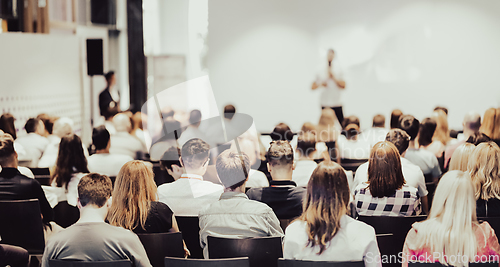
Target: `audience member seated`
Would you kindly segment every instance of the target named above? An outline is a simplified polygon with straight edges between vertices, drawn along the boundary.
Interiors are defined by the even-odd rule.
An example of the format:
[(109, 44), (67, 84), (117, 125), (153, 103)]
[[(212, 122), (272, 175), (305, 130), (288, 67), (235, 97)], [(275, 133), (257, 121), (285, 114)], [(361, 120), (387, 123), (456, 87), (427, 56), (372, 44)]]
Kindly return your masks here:
[(133, 266), (140, 267), (145, 266), (149, 267), (151, 266), (146, 253), (139, 238), (132, 232), (123, 228), (110, 225), (105, 222), (106, 215), (112, 203), (111, 198), (112, 185), (111, 180), (106, 176), (92, 173), (82, 177), (78, 185), (78, 206), (80, 210), (80, 218), (75, 224), (56, 234), (47, 242), (42, 260), (42, 267), (49, 267), (49, 260), (98, 261), (106, 261), (127, 260), (131, 261)]
[(450, 171), (442, 177), (437, 187), (429, 216), (425, 221), (414, 223), (406, 238), (403, 250), (403, 267), (408, 266), (408, 261), (433, 262), (445, 263), (454, 266), (466, 266), (467, 262), (486, 260), (491, 256), (495, 256), (497, 260), (500, 252), (500, 247), (494, 231), (487, 221), (479, 224), (476, 218), (474, 192), (470, 176), (466, 173), (459, 171)]
[[(269, 182), (265, 174), (261, 171), (253, 169), (260, 166), (260, 149), (258, 141), (256, 139), (255, 141), (245, 137), (238, 137), (237, 140), (239, 145), (239, 149), (243, 152), (249, 156), (251, 168), (249, 171), (249, 177), (245, 187), (250, 188), (260, 188), (269, 186)], [(236, 143), (232, 142), (231, 148), (233, 151), (237, 151)]]
[[(33, 173), (29, 168), (21, 166), (18, 166), (17, 168), (21, 174), (30, 178), (35, 178)], [(0, 135), (2, 135), (4, 134), (3, 130), (0, 130)], [(1, 165), (0, 164), (0, 173), (2, 169)], [(14, 148), (15, 146), (15, 141), (14, 143)]]
[(176, 216), (187, 216), (194, 217), (198, 216), (200, 210), (204, 207), (218, 200), (223, 191), (223, 186), (207, 181), (203, 181), (203, 176), (206, 172), (209, 162), (209, 145), (201, 139), (193, 138), (184, 144), (181, 150), (181, 154), (180, 163), (185, 171), (177, 180), (171, 183), (162, 184), (158, 188), (159, 201), (167, 205), (173, 211)]
[(0, 244), (0, 266), (21, 267), (27, 267), (29, 262), (29, 255), (28, 251), (21, 247), (4, 244)]
[(403, 114), (401, 110), (397, 109), (394, 109), (391, 114), (390, 125), (390, 129), (395, 129), (399, 128), (399, 122), (400, 118)]
[(466, 142), (471, 135), (478, 133), (481, 125), (481, 116), (476, 112), (468, 112), (465, 116), (462, 123), (463, 129), (463, 139), (458, 140), (455, 144), (448, 146), (445, 151), (445, 156), (444, 165), (445, 169), (447, 168), (451, 158), (457, 148)]
[(298, 158), (295, 164), (295, 168), (292, 175), (292, 181), (296, 183), (300, 187), (306, 187), (313, 172), (317, 166), (317, 164), (314, 160), (314, 156), (316, 151), (316, 136), (311, 133), (304, 133), (299, 136), (297, 143), (296, 155)]
[(151, 160), (157, 161), (160, 160), (165, 151), (171, 147), (177, 147), (177, 138), (181, 135), (180, 128), (181, 130), (181, 125), (179, 121), (175, 120), (171, 117), (167, 117), (169, 118), (164, 118), (163, 125), (163, 131), (168, 131), (162, 135), (161, 139), (154, 141), (149, 151)]
[(457, 139), (453, 138), (451, 138), (450, 133), (450, 131), (448, 125), (448, 118), (447, 113), (446, 113), (442, 110), (435, 110), (432, 115), (431, 118), (433, 118), (436, 122), (436, 129), (433, 136), (433, 141), (437, 141), (441, 142), (441, 144), (445, 146), (452, 145), (456, 142), (457, 142)]
[(253, 188), (247, 191), (247, 195), (249, 199), (259, 201), (264, 203), (271, 207), (276, 215), (280, 219), (293, 219), (299, 216), (302, 212), (302, 200), (305, 194), (305, 188), (301, 187), (297, 187), (296, 183), (292, 181), (292, 174), (294, 170), (294, 152), (289, 142), (283, 141), (273, 141), (267, 153), (268, 169), (272, 178), (269, 187), (261, 188)]
[(138, 153), (146, 153), (146, 149), (141, 141), (136, 137), (130, 134), (131, 129), (132, 131), (132, 126), (130, 118), (126, 114), (120, 113), (115, 115), (113, 119), (113, 123), (117, 133), (111, 136), (110, 154), (117, 154), (126, 155), (133, 158), (137, 158)]
[(188, 140), (195, 138), (198, 138), (203, 140), (207, 140), (206, 139), (204, 132), (199, 129), (201, 122), (202, 118), (202, 114), (200, 110), (195, 109), (190, 112), (189, 121), (189, 126), (183, 131), (178, 140), (178, 143), (181, 148)]
[(47, 138), (48, 136), (52, 134), (53, 130), (54, 122), (59, 118), (57, 117), (51, 116), (45, 113), (38, 114), (36, 118), (42, 121), (44, 125), (44, 133), (41, 135)]
[(470, 156), (470, 159), (468, 163), (468, 171), (470, 174), (475, 190), (475, 198), (477, 202), (477, 217), (500, 217), (500, 149), (496, 143), (490, 141), (486, 143), (482, 143), (478, 145)]
[(488, 137), (488, 136), (481, 132), (479, 132), (472, 134), (467, 140), (467, 141), (465, 142), (473, 144), (476, 146), (480, 144), (481, 143), (492, 141), (492, 139)]
[(18, 156), (19, 161), (30, 161), (31, 157), (25, 149), (21, 144), (17, 142), (17, 133), (16, 128), (14, 123), (15, 119), (13, 115), (9, 113), (5, 113), (0, 116), (0, 128), (3, 132), (11, 135), (15, 141), (14, 144), (14, 148)]
[(354, 203), (356, 207), (356, 211), (359, 215), (370, 216), (407, 216), (418, 215), (420, 212), (420, 201), (418, 191), (416, 188), (406, 185), (405, 180), (402, 173), (400, 156), (396, 147), (390, 142), (384, 141), (378, 143), (372, 148), (370, 156), (368, 172), (368, 182), (361, 183), (355, 188), (354, 195)]
[(337, 140), (340, 131), (341, 131), (342, 127), (339, 123), (334, 111), (330, 107), (322, 109), (320, 118), (318, 124), (316, 128), (317, 132), (316, 134), (318, 142), (331, 142), (335, 143)]
[(183, 173), (185, 173), (184, 169), (181, 164), (179, 159), (181, 153), (179, 148), (173, 146), (165, 151), (164, 155), (161, 157), (160, 162), (160, 167), (167, 172), (168, 175), (175, 181), (179, 179)]
[[(425, 182), (425, 178), (420, 168), (404, 158), (406, 152), (409, 145), (410, 137), (405, 131), (398, 129), (391, 129), (386, 137), (386, 141), (393, 143), (401, 156), (400, 157), (402, 170), (406, 185), (417, 188), (422, 205), (422, 209), (426, 214), (428, 210), (428, 199), (427, 197), (428, 193)], [(358, 185), (364, 182), (368, 182), (368, 176), (369, 162), (366, 162), (358, 167), (356, 172), (354, 181), (351, 186), (351, 192), (353, 192)]]
[(73, 134), (73, 121), (69, 118), (63, 117), (58, 119), (54, 122), (52, 134), (48, 136), (49, 143), (41, 158), (38, 163), (38, 168), (52, 168), (56, 163), (58, 155), (59, 144), (61, 140), (61, 138), (68, 135)]
[(425, 176), (426, 175), (432, 176), (435, 181), (441, 176), (441, 171), (438, 160), (434, 154), (424, 149), (419, 149), (416, 144), (415, 140), (418, 135), (420, 127), (420, 123), (417, 119), (410, 115), (403, 115), (400, 119), (400, 129), (404, 130), (410, 137), (409, 147), (404, 157), (414, 164), (420, 167)]
[(137, 233), (162, 233), (172, 231), (178, 231), (173, 214), (169, 207), (163, 203), (157, 201), (157, 188), (154, 182), (154, 175), (151, 164), (136, 160), (127, 163), (122, 167), (116, 179), (112, 196), (112, 204), (108, 212), (107, 221), (112, 225), (119, 226)]
[(47, 189), (46, 191), (55, 193), (57, 196), (57, 202), (67, 201), (69, 205), (76, 206), (77, 204), (78, 193), (77, 189), (79, 181), (85, 174), (89, 172), (81, 140), (76, 134), (71, 134), (61, 138), (61, 141), (59, 145), (57, 161), (53, 172), (51, 176), (50, 182), (54, 190)]
[(217, 157), (216, 164), (217, 172), (221, 181), (224, 185), (225, 189), (224, 193), (220, 196), (220, 200), (215, 202), (201, 210), (199, 214), (200, 236), (200, 244), (203, 249), (204, 257), (209, 258), (208, 252), (207, 239), (208, 236), (231, 238), (243, 238), (273, 236), (283, 236), (283, 232), (280, 226), (280, 222), (271, 208), (266, 204), (253, 200), (249, 200), (245, 193), (245, 183), (248, 178), (248, 171), (250, 167), (250, 162), (248, 157), (245, 153), (239, 154), (231, 150), (226, 150)]
[(146, 116), (139, 111), (135, 113), (134, 113), (132, 117), (133, 127), (131, 133), (132, 135), (136, 137), (142, 142), (144, 147), (146, 147), (146, 139), (145, 141), (146, 135), (144, 134), (143, 121), (143, 116)]
[(94, 172), (105, 175), (110, 176), (117, 176), (121, 168), (125, 163), (133, 160), (133, 158), (127, 155), (115, 154), (110, 154), (109, 152), (111, 143), (110, 140), (110, 135), (108, 131), (105, 126), (100, 126), (93, 129), (92, 137), (93, 145), (95, 149), (95, 154), (88, 158), (88, 168), (90, 172)]
[(453, 154), (450, 160), (449, 166), (449, 170), (457, 170), (465, 172), (469, 171), (468, 170), (468, 164), (470, 160), (471, 162), (471, 155), (474, 151), (476, 147), (473, 144), (469, 143), (463, 143), (463, 144), (459, 146), (455, 149)]
[(0, 165), (3, 169), (0, 173), (0, 200), (15, 200), (38, 199), (43, 221), (47, 226), (53, 218), (53, 212), (49, 202), (48, 202), (39, 182), (35, 179), (29, 178), (21, 174), (18, 170), (18, 159), (17, 154), (14, 149), (14, 140), (10, 134), (0, 132)]
[(359, 119), (354, 116), (350, 116), (343, 121), (348, 124), (344, 128), (344, 132), (347, 136), (340, 135), (337, 144), (340, 153), (341, 159), (368, 159), (370, 152), (370, 143), (364, 140), (359, 138), (360, 129), (359, 126)]
[(304, 211), (301, 216), (287, 227), (285, 235), (283, 255), (285, 259), (291, 259), (321, 261), (365, 261), (365, 266), (381, 266), (380, 261), (370, 261), (380, 255), (374, 229), (370, 226), (362, 222), (353, 219), (347, 215), (350, 196), (347, 179), (341, 166), (333, 162), (321, 162), (315, 170), (308, 185), (305, 200)]
[(379, 114), (375, 116), (374, 115), (373, 121), (372, 128), (366, 130), (361, 133), (358, 138), (370, 144), (370, 149), (375, 144), (380, 141), (384, 141), (388, 131), (385, 127), (385, 118), (383, 115)]
[(279, 124), (275, 126), (275, 127), (271, 133), (270, 136), (273, 141), (277, 141), (280, 140), (291, 142), (293, 138), (293, 133), (288, 125), (284, 123), (279, 123)]
[(480, 129), (483, 133), (493, 140), (496, 144), (500, 146), (500, 108), (489, 108), (485, 113), (483, 118), (483, 122)]
[(42, 121), (38, 119), (34, 118), (29, 118), (25, 125), (25, 129), (28, 135), (18, 137), (15, 142), (21, 145), (26, 151), (31, 160), (30, 167), (38, 167), (38, 162), (46, 148), (49, 142), (47, 138), (42, 135), (45, 133), (45, 127)]
[(432, 118), (425, 118), (420, 125), (417, 141), (420, 148), (432, 152), (437, 159), (443, 156), (444, 148), (445, 148), (444, 144), (440, 141), (433, 141), (433, 137), (435, 133), (437, 125), (436, 120)]

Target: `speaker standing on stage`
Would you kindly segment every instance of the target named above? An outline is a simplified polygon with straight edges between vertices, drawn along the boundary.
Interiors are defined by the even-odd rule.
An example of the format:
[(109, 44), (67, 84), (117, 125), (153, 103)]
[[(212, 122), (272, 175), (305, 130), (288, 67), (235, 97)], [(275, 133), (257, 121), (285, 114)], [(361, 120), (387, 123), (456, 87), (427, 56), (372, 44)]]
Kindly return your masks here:
[(119, 103), (120, 105), (120, 96), (118, 90), (115, 85), (116, 85), (116, 79), (115, 74), (112, 70), (104, 75), (106, 80), (107, 84), (106, 88), (100, 93), (99, 98), (99, 102), (100, 114), (107, 120), (117, 114), (120, 110)]
[(334, 110), (338, 120), (341, 125), (344, 118), (343, 114), (341, 98), (341, 94), (345, 87), (345, 81), (342, 80), (341, 75), (338, 69), (334, 69), (333, 64), (333, 60), (335, 56), (335, 53), (333, 49), (328, 50), (327, 60), (328, 64), (325, 69), (323, 66), (320, 72), (319, 72), (315, 82), (314, 81), (311, 88), (314, 90), (320, 87), (323, 87), (323, 91), (321, 95), (321, 103), (322, 109), (326, 108), (330, 108)]

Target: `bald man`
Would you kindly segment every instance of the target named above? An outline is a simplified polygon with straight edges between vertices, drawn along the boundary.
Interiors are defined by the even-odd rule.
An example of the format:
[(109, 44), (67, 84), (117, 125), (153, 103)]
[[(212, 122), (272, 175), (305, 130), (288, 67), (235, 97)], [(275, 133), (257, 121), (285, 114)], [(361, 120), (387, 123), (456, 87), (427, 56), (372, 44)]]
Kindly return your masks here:
[(110, 154), (118, 154), (127, 155), (135, 159), (139, 159), (141, 154), (146, 153), (146, 149), (141, 141), (135, 136), (130, 134), (132, 127), (130, 117), (123, 113), (119, 113), (113, 117), (113, 124), (116, 130), (116, 134), (112, 135), (110, 139)]
[(481, 125), (481, 117), (479, 113), (472, 111), (466, 114), (463, 121), (462, 126), (463, 124), (463, 132), (464, 138), (453, 145), (448, 147), (445, 152), (445, 168), (448, 168), (448, 164), (451, 158), (451, 157), (456, 149), (457, 148), (464, 143), (465, 143), (468, 138), (478, 132)]

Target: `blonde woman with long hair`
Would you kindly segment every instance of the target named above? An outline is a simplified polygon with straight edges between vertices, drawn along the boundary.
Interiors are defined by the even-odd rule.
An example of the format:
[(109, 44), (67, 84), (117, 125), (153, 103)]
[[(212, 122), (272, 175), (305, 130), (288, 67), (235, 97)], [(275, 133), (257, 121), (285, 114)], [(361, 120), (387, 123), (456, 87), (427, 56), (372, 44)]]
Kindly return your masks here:
[(321, 162), (313, 173), (308, 183), (302, 215), (288, 226), (285, 233), (283, 254), (285, 259), (292, 259), (322, 261), (359, 261), (364, 260), (366, 266), (381, 266), (380, 257), (374, 229), (370, 226), (362, 222), (353, 219), (347, 215), (350, 196), (347, 179), (343, 168), (335, 162)]
[(469, 174), (459, 171), (450, 171), (442, 177), (436, 189), (431, 210), (428, 218), (424, 221), (413, 225), (406, 238), (403, 250), (403, 267), (408, 266), (408, 261), (413, 262), (417, 261), (422, 262), (439, 262), (446, 265), (461, 266), (468, 266), (468, 263), (489, 260), (498, 260), (500, 249), (497, 237), (490, 225), (486, 222), (479, 224), (476, 217), (476, 208), (472, 183)]
[(457, 170), (466, 172), (468, 169), (468, 162), (470, 161), (471, 157), (470, 157), (476, 148), (473, 144), (469, 143), (465, 143), (457, 147), (452, 156), (450, 160), (449, 166), (449, 170)]
[(161, 202), (157, 202), (157, 188), (154, 179), (154, 174), (150, 165), (142, 161), (136, 160), (125, 163), (120, 170), (115, 182), (114, 189), (112, 193), (112, 204), (107, 217), (108, 222), (112, 225), (122, 227), (137, 233), (157, 233), (173, 231), (174, 232), (178, 231), (173, 213), (169, 207)]
[(477, 202), (477, 213), (479, 217), (495, 217), (500, 216), (500, 148), (492, 141), (479, 144), (470, 156), (470, 160), (468, 164), (468, 168), (475, 190), (475, 198)]

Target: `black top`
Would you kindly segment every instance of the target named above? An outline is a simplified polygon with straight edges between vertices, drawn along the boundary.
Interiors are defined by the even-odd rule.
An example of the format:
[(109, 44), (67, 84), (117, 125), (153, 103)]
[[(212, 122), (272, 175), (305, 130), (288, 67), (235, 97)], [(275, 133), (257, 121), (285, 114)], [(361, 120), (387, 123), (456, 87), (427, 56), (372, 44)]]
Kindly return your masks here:
[(292, 219), (301, 215), (302, 213), (302, 201), (305, 195), (306, 189), (302, 187), (297, 187), (295, 182), (291, 181), (270, 181), (270, 187), (260, 188), (251, 188), (246, 193), (249, 199), (259, 201), (264, 203), (271, 207), (279, 219)]
[(107, 118), (112, 116), (116, 114), (119, 110), (119, 102), (113, 100), (113, 99), (109, 91), (109, 88), (106, 88), (100, 93), (99, 98), (99, 102), (100, 114), (105, 117)]
[(53, 210), (48, 202), (39, 182), (36, 180), (23, 175), (15, 168), (3, 168), (0, 174), (0, 200), (17, 200), (38, 199), (40, 206), (41, 213), (43, 216), (43, 222), (46, 224), (53, 220)]
[(476, 209), (477, 217), (500, 217), (500, 200), (495, 198), (493, 198), (488, 200), (478, 199), (476, 202)]
[(164, 233), (169, 231), (172, 227), (172, 219), (173, 213), (167, 205), (163, 203), (154, 201), (155, 202), (151, 202), (151, 209), (145, 224), (145, 230), (140, 226), (136, 227), (133, 231), (135, 233)]

